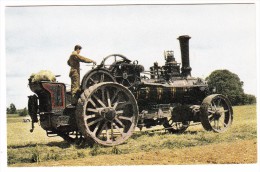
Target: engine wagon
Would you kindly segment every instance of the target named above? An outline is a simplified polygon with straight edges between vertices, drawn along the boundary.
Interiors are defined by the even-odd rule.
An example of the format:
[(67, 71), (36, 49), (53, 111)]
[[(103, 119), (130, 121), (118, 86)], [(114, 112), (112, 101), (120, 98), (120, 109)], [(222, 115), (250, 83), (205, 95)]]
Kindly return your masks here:
[(156, 62), (147, 70), (136, 60), (132, 61), (123, 55), (119, 54), (113, 54), (105, 57), (99, 65), (95, 66), (85, 74), (81, 82), (81, 90), (78, 95), (78, 100), (77, 104), (71, 104), (71, 93), (66, 90), (66, 85), (61, 82), (46, 80), (33, 81), (29, 78), (29, 86), (34, 95), (29, 96), (28, 105), (29, 113), (32, 119), (32, 132), (34, 127), (33, 124), (39, 122), (41, 126), (46, 132), (48, 136), (59, 136), (70, 142), (81, 141), (86, 141), (89, 145), (96, 143), (107, 146), (112, 146), (120, 144), (127, 140), (132, 135), (137, 126), (141, 131), (144, 127), (149, 128), (160, 125), (166, 130), (171, 133), (183, 133), (192, 123), (201, 124), (207, 131), (224, 132), (231, 126), (233, 118), (233, 112), (232, 107), (228, 98), (220, 94), (210, 94), (207, 83), (201, 78), (191, 76), (191, 70), (189, 56), (189, 41), (190, 37), (187, 35), (183, 35), (178, 38), (180, 45), (182, 62), (178, 63), (175, 59), (173, 51), (164, 51), (165, 64), (161, 66)]

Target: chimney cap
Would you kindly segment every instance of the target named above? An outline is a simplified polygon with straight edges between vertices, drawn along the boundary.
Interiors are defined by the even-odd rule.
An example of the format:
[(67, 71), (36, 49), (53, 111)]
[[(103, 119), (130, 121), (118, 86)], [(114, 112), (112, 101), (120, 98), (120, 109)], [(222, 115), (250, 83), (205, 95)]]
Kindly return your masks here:
[(180, 40), (181, 39), (188, 39), (192, 38), (188, 35), (182, 35), (177, 38), (178, 39)]

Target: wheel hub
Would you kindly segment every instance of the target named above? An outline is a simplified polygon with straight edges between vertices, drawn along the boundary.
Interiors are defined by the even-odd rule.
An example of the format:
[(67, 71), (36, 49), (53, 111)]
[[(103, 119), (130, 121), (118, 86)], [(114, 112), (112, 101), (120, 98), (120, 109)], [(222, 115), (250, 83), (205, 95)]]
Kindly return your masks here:
[(215, 111), (214, 118), (216, 120), (220, 120), (218, 119), (222, 116), (221, 115), (218, 111), (216, 113)]
[(127, 79), (128, 77), (128, 75), (125, 71), (123, 74), (123, 79)]
[(107, 108), (102, 109), (100, 115), (101, 113), (101, 117), (102, 116), (106, 119), (110, 121), (111, 121), (115, 118), (116, 114), (116, 111), (112, 108), (107, 107)]

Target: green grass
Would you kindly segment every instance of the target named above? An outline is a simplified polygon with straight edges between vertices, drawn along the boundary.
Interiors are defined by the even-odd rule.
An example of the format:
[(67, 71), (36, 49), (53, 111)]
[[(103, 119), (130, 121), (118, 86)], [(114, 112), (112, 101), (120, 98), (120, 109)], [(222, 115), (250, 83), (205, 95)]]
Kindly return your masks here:
[(163, 132), (158, 132), (136, 131), (133, 136), (128, 139), (124, 144), (112, 147), (104, 147), (96, 144), (93, 148), (87, 147), (79, 147), (75, 145), (70, 145), (58, 137), (53, 137), (51, 138), (47, 137), (45, 131), (37, 124), (36, 124), (34, 133), (30, 133), (31, 124), (22, 122), (23, 117), (18, 117), (8, 116), (7, 121), (7, 142), (8, 165), (19, 163), (39, 163), (45, 161), (51, 161), (64, 160), (77, 159), (102, 155), (108, 155), (123, 154), (154, 151), (164, 149), (180, 149), (190, 147), (200, 146), (212, 144), (235, 142), (235, 141), (256, 139), (257, 135), (256, 114), (256, 105), (250, 105), (246, 106), (238, 106), (234, 107), (234, 120), (232, 126), (224, 133), (206, 132), (201, 125), (197, 126), (190, 126), (185, 133), (179, 135), (175, 135)]

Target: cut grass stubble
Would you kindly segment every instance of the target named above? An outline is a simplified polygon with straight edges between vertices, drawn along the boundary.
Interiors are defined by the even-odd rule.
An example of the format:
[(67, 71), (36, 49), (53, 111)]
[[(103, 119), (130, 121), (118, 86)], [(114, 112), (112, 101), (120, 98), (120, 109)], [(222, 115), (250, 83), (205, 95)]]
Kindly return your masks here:
[[(29, 133), (30, 123), (22, 123), (22, 117), (19, 122), (19, 117), (15, 118), (11, 117), (8, 118), (8, 131), (7, 135), (8, 145), (8, 166), (29, 166), (33, 164), (37, 166), (45, 165), (45, 166), (54, 161), (70, 161), (77, 160), (76, 162), (70, 165), (76, 166), (79, 159), (85, 159), (96, 157), (111, 156), (111, 157), (123, 155), (125, 156), (129, 156), (137, 154), (144, 154), (158, 152), (174, 152), (193, 148), (197, 151), (196, 147), (212, 147), (212, 145), (230, 145), (247, 140), (252, 140), (252, 144), (256, 142), (257, 131), (256, 126), (256, 108), (255, 104), (250, 106), (240, 106), (234, 107), (234, 120), (232, 126), (224, 133), (218, 133), (208, 132), (203, 129), (201, 125), (189, 127), (185, 133), (179, 135), (175, 135), (164, 132), (155, 132), (143, 131), (135, 132), (124, 144), (112, 147), (105, 147), (98, 145), (94, 145), (94, 147), (80, 147), (76, 145), (71, 145), (67, 143), (60, 138), (48, 138), (45, 133), (46, 132), (37, 125), (34, 133)], [(133, 158), (136, 164), (140, 164), (141, 159)], [(125, 161), (123, 165), (135, 164)], [(101, 162), (100, 165), (110, 165), (106, 162)], [(200, 163), (199, 159), (198, 161), (191, 162), (189, 164)], [(167, 164), (172, 164), (177, 163), (177, 161), (172, 161)], [(254, 163), (246, 161), (240, 163)], [(168, 163), (165, 160), (162, 164)], [(253, 145), (251, 149), (256, 149)], [(257, 154), (253, 155), (256, 159)], [(203, 163), (215, 163), (213, 162), (206, 162)], [(88, 165), (95, 165), (94, 163), (92, 164), (85, 164)], [(196, 152), (193, 152), (195, 158)]]

